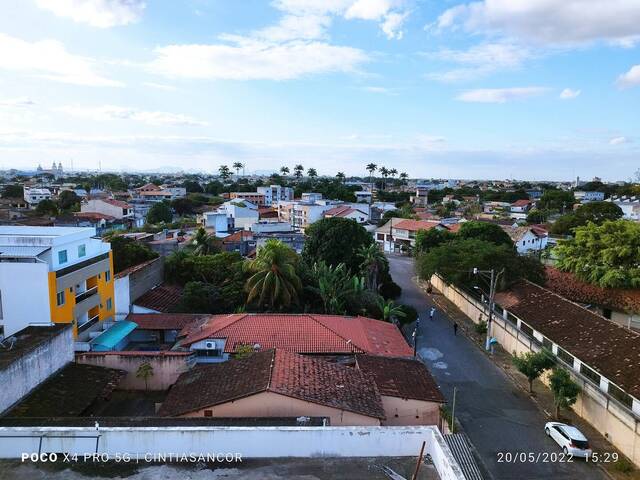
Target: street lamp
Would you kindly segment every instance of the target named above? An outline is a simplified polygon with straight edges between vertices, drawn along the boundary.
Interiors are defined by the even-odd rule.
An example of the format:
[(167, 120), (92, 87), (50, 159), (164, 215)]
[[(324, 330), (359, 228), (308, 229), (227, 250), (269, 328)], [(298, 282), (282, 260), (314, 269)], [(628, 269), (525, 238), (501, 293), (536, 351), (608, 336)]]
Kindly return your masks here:
[(417, 345), (418, 331), (420, 323), (420, 319), (418, 317), (414, 326), (413, 337), (414, 355), (414, 359), (417, 355)]
[(492, 322), (494, 306), (494, 301), (497, 283), (499, 278), (504, 272), (504, 268), (496, 274), (495, 269), (487, 270), (480, 270), (477, 268), (473, 268), (473, 275), (479, 275), (489, 280), (490, 291), (489, 292), (489, 309), (487, 323), (487, 335), (485, 345), (485, 350), (490, 351), (491, 347), (492, 329)]

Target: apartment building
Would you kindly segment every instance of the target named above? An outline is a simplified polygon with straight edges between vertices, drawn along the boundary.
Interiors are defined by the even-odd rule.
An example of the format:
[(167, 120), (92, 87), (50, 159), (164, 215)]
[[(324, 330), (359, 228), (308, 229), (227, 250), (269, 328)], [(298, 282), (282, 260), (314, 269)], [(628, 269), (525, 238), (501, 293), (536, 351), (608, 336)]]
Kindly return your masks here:
[(278, 185), (272, 185), (264, 187), (257, 187), (257, 194), (264, 194), (264, 206), (271, 206), (276, 204), (280, 201), (289, 201), (293, 200), (294, 196), (294, 192), (293, 188), (289, 187), (285, 187)]
[(330, 210), (336, 206), (332, 204), (321, 204), (309, 202), (295, 201), (279, 201), (278, 206), (279, 222), (288, 222), (295, 228), (303, 231), (313, 223), (323, 218), (325, 212)]
[(30, 188), (24, 187), (24, 199), (28, 204), (30, 208), (35, 208), (43, 200), (51, 200), (52, 196), (51, 191), (47, 188)]
[(0, 226), (0, 333), (6, 337), (30, 325), (48, 325), (52, 323), (72, 324), (75, 336), (104, 321), (113, 317), (115, 310), (114, 299), (113, 262), (110, 244), (95, 238), (96, 228)]
[(239, 199), (244, 199), (260, 207), (265, 206), (265, 193), (249, 192), (230, 192), (230, 200)]

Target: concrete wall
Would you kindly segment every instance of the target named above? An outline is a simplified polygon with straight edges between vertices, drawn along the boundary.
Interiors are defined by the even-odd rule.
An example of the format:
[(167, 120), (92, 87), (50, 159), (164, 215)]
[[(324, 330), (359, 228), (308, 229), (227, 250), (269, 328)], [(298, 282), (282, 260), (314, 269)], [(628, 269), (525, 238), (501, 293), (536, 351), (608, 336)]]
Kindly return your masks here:
[[(601, 390), (578, 374), (575, 366), (567, 369), (575, 381), (581, 386), (582, 390), (575, 405), (572, 407), (575, 412), (602, 433), (612, 444), (633, 461), (636, 465), (640, 467), (640, 419), (630, 411), (622, 407)], [(522, 353), (540, 350), (541, 346), (525, 333), (499, 315), (495, 315), (492, 330), (492, 335), (505, 350), (512, 353)], [(432, 285), (441, 292), (470, 318), (477, 323), (480, 315), (486, 309), (483, 305), (453, 287), (443, 282), (441, 278), (434, 275), (431, 280)], [(547, 384), (546, 377), (542, 377), (543, 382)]]
[(271, 392), (263, 392), (251, 396), (242, 398), (238, 400), (192, 412), (181, 417), (204, 417), (204, 410), (210, 410), (213, 417), (297, 417), (301, 416), (320, 417), (329, 417), (332, 426), (380, 426), (380, 420), (375, 418), (297, 399)]
[(382, 422), (383, 425), (394, 426), (423, 425), (440, 425), (440, 405), (439, 403), (394, 397), (382, 395), (382, 402), (385, 413), (386, 420)]
[[(259, 458), (360, 457), (416, 457), (423, 442), (426, 442), (424, 454), (430, 456), (441, 480), (465, 480), (462, 472), (439, 431), (433, 427), (186, 427), (112, 427), (99, 429), (82, 427), (0, 427), (0, 458), (19, 458), (23, 452), (38, 452), (40, 439), (42, 438), (42, 452), (63, 452), (81, 455), (96, 452), (110, 455), (120, 454), (139, 455), (142, 462), (145, 454), (162, 452), (206, 454), (220, 452), (236, 452), (242, 454), (243, 459)], [(23, 436), (20, 438), (7, 438), (7, 436)]]
[(2, 262), (0, 268), (0, 293), (2, 305), (2, 314), (0, 318), (0, 325), (4, 325), (4, 336), (8, 337), (31, 324), (49, 324), (52, 320), (49, 300), (48, 265), (44, 263), (20, 263)]
[(32, 390), (54, 373), (73, 360), (73, 328), (65, 328), (57, 335), (42, 343), (13, 362), (0, 372), (0, 413), (7, 409), (20, 400)]
[(117, 388), (127, 390), (145, 390), (145, 384), (144, 379), (135, 377), (140, 364), (147, 362), (152, 366), (154, 374), (147, 382), (149, 390), (165, 390), (175, 383), (179, 375), (188, 370), (191, 354), (180, 352), (130, 352), (84, 352), (76, 355), (76, 362), (79, 363), (123, 370), (127, 372), (126, 376), (120, 383)]
[(134, 272), (129, 275), (130, 291), (130, 300), (132, 303), (149, 290), (163, 282), (164, 270), (164, 257), (159, 257), (144, 267)]

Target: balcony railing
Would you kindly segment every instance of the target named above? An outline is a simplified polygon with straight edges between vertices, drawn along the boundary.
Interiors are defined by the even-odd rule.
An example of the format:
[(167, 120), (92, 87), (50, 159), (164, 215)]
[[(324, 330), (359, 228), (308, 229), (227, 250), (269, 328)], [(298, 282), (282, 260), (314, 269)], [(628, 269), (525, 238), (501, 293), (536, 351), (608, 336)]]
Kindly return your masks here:
[(75, 299), (77, 304), (85, 300), (98, 293), (98, 291), (97, 286), (89, 289), (76, 295)]
[(86, 322), (78, 326), (78, 333), (85, 331), (95, 324), (99, 321), (99, 315), (95, 315), (95, 316), (91, 318)]

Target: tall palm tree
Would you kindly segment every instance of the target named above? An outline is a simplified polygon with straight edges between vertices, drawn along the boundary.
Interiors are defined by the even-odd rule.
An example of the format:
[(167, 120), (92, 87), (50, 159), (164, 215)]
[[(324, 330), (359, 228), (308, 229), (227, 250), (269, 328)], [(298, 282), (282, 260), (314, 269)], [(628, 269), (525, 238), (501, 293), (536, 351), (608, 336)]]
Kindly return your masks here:
[(286, 177), (290, 172), (290, 171), (289, 167), (286, 166), (282, 166), (280, 169), (282, 176), (286, 178)]
[(361, 272), (365, 279), (367, 289), (377, 293), (378, 287), (378, 281), (382, 272), (388, 268), (388, 261), (375, 242), (367, 247), (363, 246), (358, 252), (358, 256), (361, 261)]
[(307, 174), (310, 178), (315, 179), (317, 176), (318, 175), (316, 169), (314, 168), (310, 168), (308, 169), (307, 170)]
[(193, 254), (198, 255), (210, 255), (221, 252), (216, 237), (207, 233), (204, 228), (200, 227), (196, 232), (196, 233), (193, 237), (189, 246)]
[(375, 163), (371, 163), (366, 166), (366, 169), (369, 173), (370, 177), (370, 182), (368, 183), (372, 183), (372, 179), (373, 173), (377, 170), (377, 166)]
[(226, 165), (221, 165), (218, 170), (219, 172), (219, 176), (225, 181), (230, 178), (231, 174), (229, 167)]
[(336, 178), (341, 182), (344, 183), (344, 182), (346, 178), (345, 174), (343, 172), (339, 172), (336, 174)]
[(393, 178), (395, 178), (395, 176), (398, 172), (397, 169), (393, 168), (390, 170), (389, 171), (389, 175)]
[(313, 264), (312, 273), (318, 284), (317, 292), (323, 303), (324, 313), (342, 315), (346, 313), (349, 297), (352, 293), (361, 292), (364, 286), (359, 278), (352, 276), (344, 263), (340, 263), (334, 267), (326, 264), (324, 261)]
[(408, 174), (405, 172), (401, 172), (399, 176), (402, 181), (402, 183), (406, 185), (407, 182), (406, 182), (408, 178)]
[(386, 187), (386, 180), (389, 174), (389, 170), (385, 167), (384, 166), (379, 169), (380, 173), (383, 178), (383, 191)]
[(294, 250), (278, 240), (270, 239), (258, 251), (255, 259), (245, 264), (245, 269), (252, 274), (245, 284), (245, 288), (248, 293), (247, 304), (257, 301), (259, 308), (266, 308), (270, 310), (281, 310), (298, 301), (298, 292), (303, 288), (295, 269), (298, 257)]
[(303, 165), (299, 164), (294, 166), (294, 176), (299, 180), (303, 175), (304, 169)]
[(239, 171), (240, 169), (244, 169), (244, 164), (240, 162), (234, 162), (233, 165), (233, 167), (236, 171), (236, 177), (240, 176), (239, 175)]

